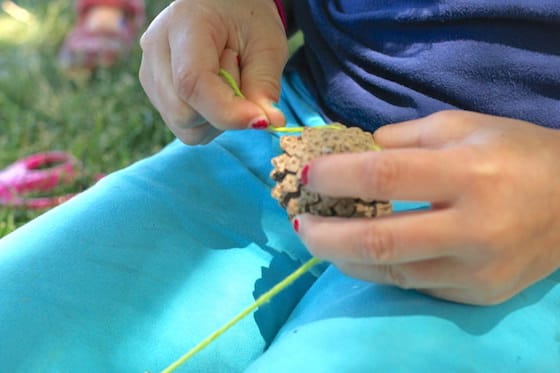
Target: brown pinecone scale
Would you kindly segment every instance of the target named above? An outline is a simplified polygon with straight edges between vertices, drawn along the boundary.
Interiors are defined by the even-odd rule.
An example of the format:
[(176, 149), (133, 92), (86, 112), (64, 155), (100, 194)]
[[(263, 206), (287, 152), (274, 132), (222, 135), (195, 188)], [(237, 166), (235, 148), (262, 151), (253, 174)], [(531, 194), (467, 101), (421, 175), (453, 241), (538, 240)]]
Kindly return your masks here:
[(309, 162), (316, 157), (334, 153), (374, 151), (376, 147), (372, 134), (357, 128), (349, 128), (337, 123), (333, 126), (323, 127), (305, 127), (300, 136), (283, 136), (280, 140), (280, 145), (284, 153), (273, 158), (272, 163), (274, 167), (270, 177), (277, 182), (271, 193), (286, 210), (290, 219), (301, 213), (309, 213), (324, 216), (357, 217), (374, 217), (391, 213), (392, 208), (390, 202), (384, 201), (368, 201), (352, 198), (334, 198), (309, 191), (301, 183), (301, 170)]

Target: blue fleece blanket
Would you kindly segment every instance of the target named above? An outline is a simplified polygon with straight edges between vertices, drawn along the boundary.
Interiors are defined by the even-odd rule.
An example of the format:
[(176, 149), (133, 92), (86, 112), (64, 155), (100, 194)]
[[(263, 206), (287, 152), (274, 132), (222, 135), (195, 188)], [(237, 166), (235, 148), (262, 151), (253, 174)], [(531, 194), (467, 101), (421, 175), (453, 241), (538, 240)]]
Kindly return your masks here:
[(444, 1), (396, 0), (310, 0), (294, 2), (299, 25), (305, 33), (306, 46), (298, 54), (290, 66), (300, 72), (328, 118), (372, 130), (383, 124), (416, 118), (441, 110), (457, 108), (522, 119), (544, 126), (560, 129), (560, 2), (556, 0), (508, 0), (492, 2), (482, 0)]

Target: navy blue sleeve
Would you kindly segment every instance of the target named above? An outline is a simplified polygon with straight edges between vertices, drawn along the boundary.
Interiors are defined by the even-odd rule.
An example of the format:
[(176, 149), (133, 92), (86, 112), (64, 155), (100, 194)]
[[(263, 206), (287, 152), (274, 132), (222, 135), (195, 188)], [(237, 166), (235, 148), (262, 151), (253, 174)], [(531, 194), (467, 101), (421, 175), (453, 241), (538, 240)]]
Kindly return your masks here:
[(526, 120), (547, 127), (560, 128), (560, 0), (508, 0), (493, 2), (483, 0), (465, 1), (385, 0), (303, 0), (294, 2), (298, 24), (305, 36), (305, 45), (293, 58), (288, 68), (298, 70), (328, 118), (372, 130), (384, 124), (421, 117), (440, 110), (455, 108)]

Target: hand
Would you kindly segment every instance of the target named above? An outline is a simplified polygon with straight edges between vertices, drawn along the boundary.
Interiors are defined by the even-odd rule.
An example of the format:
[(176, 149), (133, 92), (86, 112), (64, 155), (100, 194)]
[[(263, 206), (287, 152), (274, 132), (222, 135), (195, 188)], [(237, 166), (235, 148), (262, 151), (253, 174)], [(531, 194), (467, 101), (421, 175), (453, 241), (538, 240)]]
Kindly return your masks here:
[(314, 255), (331, 261), (347, 274), (376, 282), (394, 284), (403, 288), (414, 288), (434, 296), (462, 303), (479, 304), (495, 304), (503, 301), (560, 267), (560, 136), (560, 132), (521, 121), (467, 112), (450, 111), (437, 113), (421, 119), (383, 127), (374, 134), (377, 142), (386, 150), (379, 152), (329, 155), (315, 160), (309, 165), (307, 188), (326, 195), (359, 197), (365, 199), (432, 201), (432, 210), (401, 213), (374, 219), (323, 218), (307, 215), (297, 216), (301, 238)]
[[(271, 105), (279, 99), (281, 73), (286, 62), (288, 53), (286, 37), (280, 17), (273, 0), (246, 0), (242, 1), (220, 0), (176, 0), (156, 17), (140, 40), (143, 53), (139, 76), (141, 83), (149, 98), (173, 133), (186, 144), (195, 144), (208, 142), (223, 130), (255, 127), (259, 128), (269, 124), (280, 125), (286, 122), (281, 112)], [(235, 96), (233, 91), (218, 74), (220, 68), (227, 70), (241, 87), (246, 99)]]

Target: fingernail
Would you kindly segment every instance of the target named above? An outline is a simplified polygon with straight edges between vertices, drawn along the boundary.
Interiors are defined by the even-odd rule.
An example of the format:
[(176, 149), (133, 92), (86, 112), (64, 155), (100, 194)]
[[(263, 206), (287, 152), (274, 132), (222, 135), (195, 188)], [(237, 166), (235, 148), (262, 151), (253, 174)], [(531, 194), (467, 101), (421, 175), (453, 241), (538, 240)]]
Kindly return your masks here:
[(296, 233), (299, 233), (300, 226), (300, 222), (298, 218), (294, 218), (296, 219), (293, 219), (292, 224), (293, 228)]
[(241, 66), (241, 59), (240, 55), (237, 55), (237, 61), (238, 67)]
[(265, 119), (258, 119), (254, 121), (249, 125), (249, 126), (254, 129), (258, 129), (260, 130), (268, 128), (269, 124), (267, 120)]
[(309, 180), (308, 178), (309, 172), (309, 163), (302, 168), (300, 179), (303, 185), (307, 185)]

